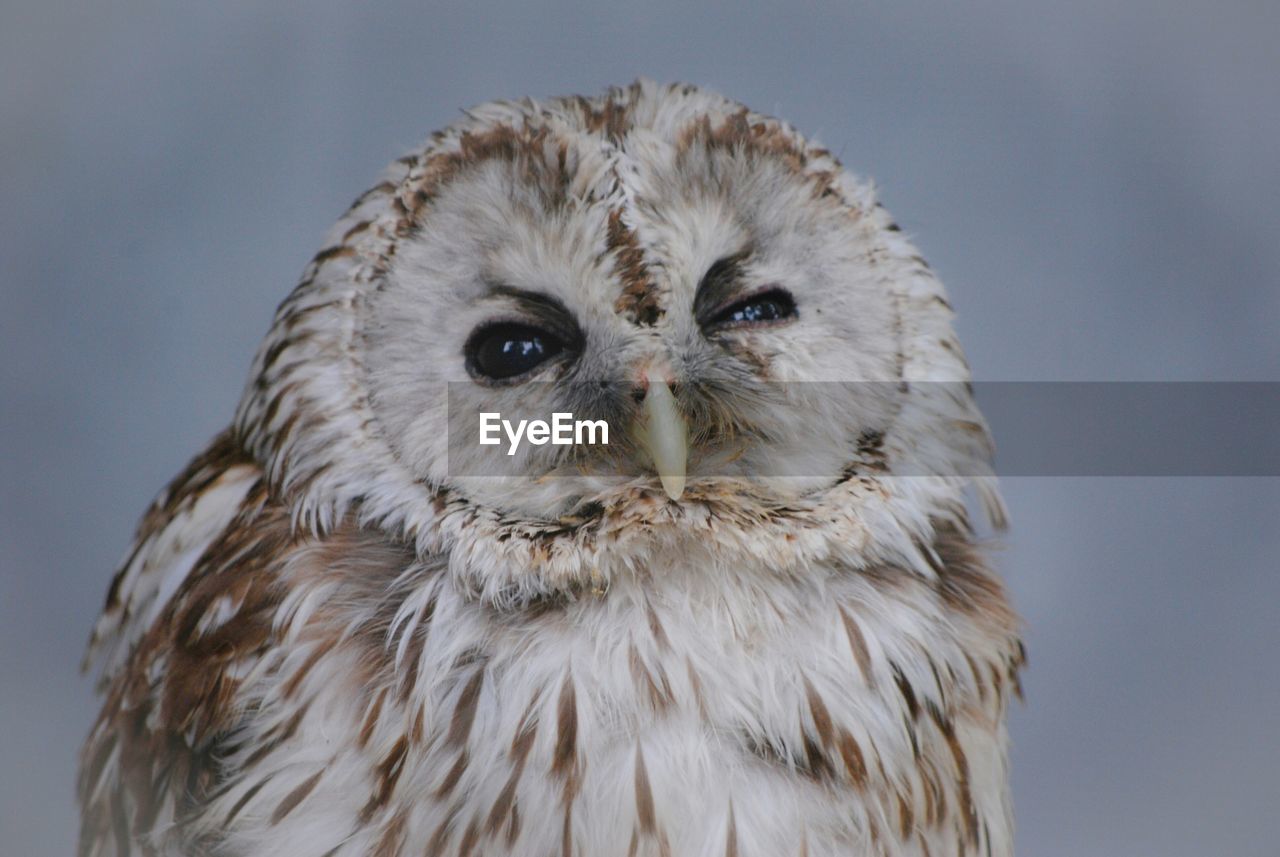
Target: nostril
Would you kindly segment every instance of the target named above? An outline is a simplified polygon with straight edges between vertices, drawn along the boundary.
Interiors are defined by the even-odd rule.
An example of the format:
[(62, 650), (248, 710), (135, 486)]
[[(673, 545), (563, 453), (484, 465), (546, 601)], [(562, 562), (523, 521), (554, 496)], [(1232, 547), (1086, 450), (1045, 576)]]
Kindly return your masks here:
[(632, 386), (630, 394), (632, 399), (637, 403), (642, 403), (647, 394), (648, 384), (644, 383), (645, 384), (637, 384)]

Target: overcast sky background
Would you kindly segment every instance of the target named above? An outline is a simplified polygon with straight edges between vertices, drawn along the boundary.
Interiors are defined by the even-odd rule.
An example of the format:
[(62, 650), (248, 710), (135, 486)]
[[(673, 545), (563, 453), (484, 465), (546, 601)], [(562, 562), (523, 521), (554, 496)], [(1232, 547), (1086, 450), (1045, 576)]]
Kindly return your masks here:
[[(74, 756), (97, 706), (75, 666), (115, 565), (148, 499), (230, 418), (257, 343), (327, 227), (391, 159), (472, 104), (492, 98), (590, 92), (640, 76), (702, 83), (794, 123), (879, 184), (884, 199), (948, 285), (975, 376), (983, 380), (1280, 380), (1280, 5), (1271, 0), (924, 3), (799, 3), (744, 11), (738, 3), (458, 3), (79, 3), (9, 0), (0, 11), (0, 477), (0, 853), (35, 857), (72, 854)], [(1021, 854), (1045, 857), (1276, 856), (1275, 815), (1280, 794), (1280, 478), (1011, 478), (1004, 484), (1014, 523), (998, 558), (1028, 624), (1027, 705), (1013, 712), (1014, 782)]]

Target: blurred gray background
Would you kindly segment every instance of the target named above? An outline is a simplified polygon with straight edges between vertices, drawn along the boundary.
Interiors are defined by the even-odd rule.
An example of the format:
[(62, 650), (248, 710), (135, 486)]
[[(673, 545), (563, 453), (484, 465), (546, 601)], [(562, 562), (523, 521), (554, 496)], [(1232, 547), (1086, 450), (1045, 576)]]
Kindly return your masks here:
[[(149, 497), (231, 416), (255, 346), (325, 229), (391, 158), (458, 115), (458, 108), (496, 97), (590, 92), (640, 76), (700, 83), (792, 121), (879, 184), (884, 198), (949, 286), (975, 376), (984, 380), (1280, 380), (1280, 5), (1271, 0), (1162, 2), (804, 3), (746, 10), (742, 4), (537, 2), (475, 3), (84, 3), (8, 0), (0, 12), (0, 368), (0, 854), (67, 855), (74, 849), (73, 758), (97, 705), (76, 665), (113, 567)], [(1280, 798), (1280, 478), (1016, 478), (1005, 481), (1014, 524), (998, 557), (1028, 624), (1027, 705), (1013, 712), (1014, 784), (1021, 855), (1279, 855), (1274, 815)]]

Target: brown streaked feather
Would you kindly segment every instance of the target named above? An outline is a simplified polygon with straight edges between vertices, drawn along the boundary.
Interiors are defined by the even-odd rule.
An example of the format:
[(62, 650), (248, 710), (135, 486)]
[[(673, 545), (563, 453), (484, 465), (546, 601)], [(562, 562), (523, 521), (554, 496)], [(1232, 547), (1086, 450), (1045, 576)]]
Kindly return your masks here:
[(408, 742), (406, 737), (401, 736), (379, 762), (373, 771), (375, 784), (374, 791), (360, 813), (360, 819), (365, 822), (372, 818), (374, 814), (389, 802), (403, 771), (405, 759), (408, 753)]
[(840, 197), (836, 185), (837, 173), (830, 170), (808, 170), (811, 158), (830, 157), (830, 153), (820, 149), (805, 149), (793, 132), (777, 121), (758, 118), (753, 120), (747, 108), (743, 108), (714, 125), (709, 117), (704, 116), (690, 123), (681, 134), (677, 146), (682, 156), (695, 146), (700, 146), (709, 151), (724, 151), (737, 155), (769, 158), (810, 183), (815, 198)]
[(860, 790), (865, 789), (867, 782), (867, 769), (864, 756), (859, 743), (849, 731), (842, 728), (838, 731), (837, 744), (841, 758), (844, 763), (846, 773), (854, 786)]
[(991, 573), (971, 538), (957, 527), (950, 525), (937, 525), (932, 548), (941, 563), (937, 589), (948, 606), (977, 620), (988, 623), (1009, 634), (1016, 632), (1018, 620), (1012, 609), (1005, 589), (998, 577)]
[(656, 829), (656, 819), (653, 794), (645, 766), (643, 751), (637, 740), (635, 755), (635, 781), (634, 786), (637, 818), (640, 832), (644, 835), (652, 835)]
[(850, 648), (863, 679), (869, 687), (876, 688), (876, 681), (871, 662), (870, 653), (865, 639), (859, 625), (842, 605), (839, 610), (844, 629), (849, 640)]
[(477, 668), (459, 693), (451, 721), (447, 741), (452, 746), (458, 747), (465, 744), (475, 718), (479, 697), (485, 674), (484, 665)]
[(434, 793), (435, 797), (442, 798), (448, 795), (456, 786), (468, 766), (469, 758), (467, 751), (463, 749), (458, 754), (453, 764), (450, 768)]
[(467, 170), (486, 162), (497, 162), (513, 166), (518, 172), (522, 185), (539, 193), (539, 202), (548, 212), (561, 208), (568, 200), (568, 189), (572, 174), (565, 152), (552, 138), (548, 128), (527, 120), (519, 125), (499, 124), (482, 131), (465, 132), (460, 135), (457, 149), (438, 153), (428, 158), (420, 178), (397, 189), (397, 204), (402, 216), (397, 228), (398, 235), (407, 235), (416, 227), (430, 202), (452, 181)]
[(653, 326), (664, 314), (658, 289), (650, 276), (644, 260), (644, 255), (634, 231), (624, 223), (622, 211), (614, 208), (608, 215), (606, 243), (608, 251), (614, 256), (616, 273), (622, 284), (622, 291), (613, 308), (639, 326)]
[(557, 735), (551, 770), (552, 774), (559, 777), (567, 777), (571, 772), (576, 757), (577, 723), (576, 692), (571, 675), (566, 675), (560, 693), (557, 709)]
[(834, 733), (831, 716), (825, 703), (809, 679), (805, 676), (804, 683), (811, 716), (818, 739), (824, 748), (832, 745)]
[(271, 824), (277, 824), (284, 818), (308, 796), (318, 783), (324, 772), (321, 770), (317, 771), (292, 790), (277, 806), (271, 817)]
[(473, 852), (475, 847), (478, 842), (481, 830), (480, 823), (478, 818), (473, 818), (468, 824), (463, 833), (459, 846), (458, 853), (458, 857), (469, 857)]
[(654, 710), (665, 710), (674, 704), (674, 693), (667, 675), (659, 664), (655, 664), (652, 671), (645, 663), (635, 645), (631, 644), (628, 650), (628, 661), (632, 676), (640, 690), (640, 694)]
[(407, 811), (401, 810), (392, 815), (389, 821), (382, 827), (380, 835), (371, 852), (369, 857), (398, 857), (403, 853), (402, 849), (404, 844), (408, 817)]

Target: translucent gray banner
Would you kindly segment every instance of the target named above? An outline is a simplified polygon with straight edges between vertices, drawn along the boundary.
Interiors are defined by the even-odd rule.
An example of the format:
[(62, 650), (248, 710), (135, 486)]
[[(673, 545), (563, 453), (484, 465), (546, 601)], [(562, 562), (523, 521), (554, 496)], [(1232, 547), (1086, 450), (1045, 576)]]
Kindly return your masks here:
[[(978, 382), (973, 384), (850, 382), (761, 383), (728, 378), (672, 385), (689, 437), (689, 476), (766, 476), (825, 477), (841, 471), (903, 476), (991, 476), (1021, 476), (1280, 476), (1280, 382)], [(644, 474), (651, 464), (636, 429), (645, 423), (644, 389), (610, 382), (533, 382), (492, 388), (464, 381), (448, 385), (447, 463), (449, 475), (546, 478), (567, 475), (632, 476)], [(984, 418), (994, 441), (994, 458), (989, 460), (980, 422)], [(601, 424), (607, 425), (608, 443), (601, 443)]]

